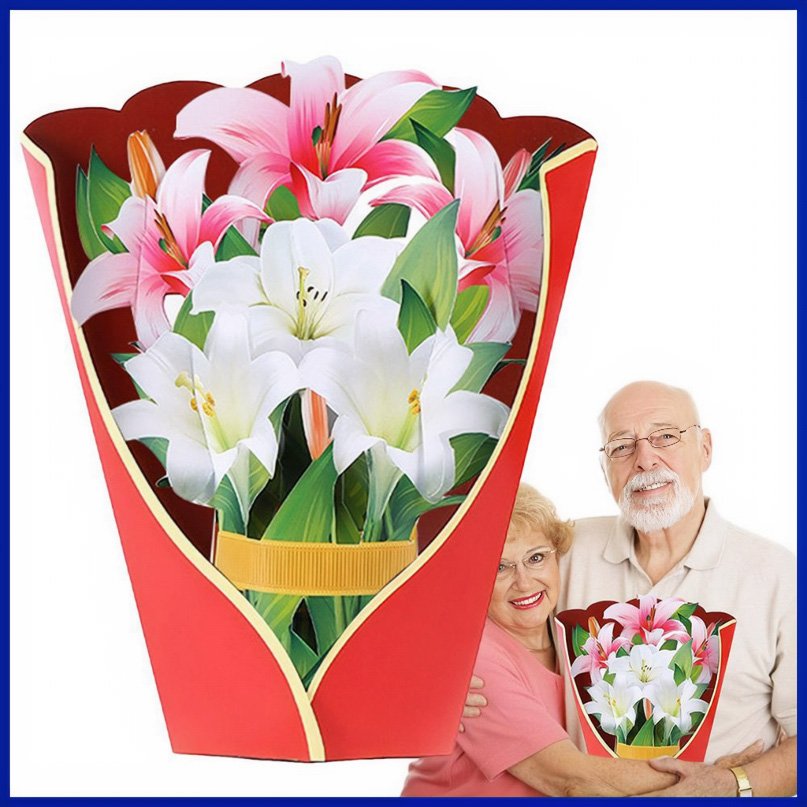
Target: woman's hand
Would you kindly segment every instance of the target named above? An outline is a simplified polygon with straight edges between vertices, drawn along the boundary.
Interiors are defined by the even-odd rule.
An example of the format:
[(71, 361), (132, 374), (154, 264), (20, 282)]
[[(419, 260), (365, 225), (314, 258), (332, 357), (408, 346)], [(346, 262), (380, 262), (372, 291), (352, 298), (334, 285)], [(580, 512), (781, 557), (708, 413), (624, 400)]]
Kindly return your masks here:
[[(484, 686), (484, 681), (477, 676), (473, 675), (470, 682), (462, 715), (463, 718), (469, 718), (478, 717), (481, 713), (481, 708), (487, 705), (487, 701), (483, 694), (473, 691), (480, 689)], [(463, 732), (466, 730), (462, 721), (459, 726), (459, 731)]]

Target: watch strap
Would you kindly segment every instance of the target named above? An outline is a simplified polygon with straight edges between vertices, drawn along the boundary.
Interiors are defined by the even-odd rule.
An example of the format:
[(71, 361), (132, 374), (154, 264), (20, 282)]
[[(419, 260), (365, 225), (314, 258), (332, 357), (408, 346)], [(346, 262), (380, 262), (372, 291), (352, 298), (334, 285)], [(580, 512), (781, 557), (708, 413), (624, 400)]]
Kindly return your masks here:
[(753, 796), (753, 792), (751, 784), (746, 772), (742, 766), (731, 767), (730, 769), (737, 781), (738, 793), (737, 795), (741, 797), (749, 797)]

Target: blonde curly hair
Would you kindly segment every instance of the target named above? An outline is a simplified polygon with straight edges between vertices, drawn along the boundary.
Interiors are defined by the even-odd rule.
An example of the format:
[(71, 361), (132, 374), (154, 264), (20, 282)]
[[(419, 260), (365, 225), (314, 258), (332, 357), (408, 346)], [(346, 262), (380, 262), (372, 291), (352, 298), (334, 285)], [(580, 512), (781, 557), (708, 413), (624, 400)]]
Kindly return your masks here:
[(508, 541), (510, 537), (510, 531), (514, 529), (519, 530), (540, 531), (549, 539), (560, 556), (569, 550), (572, 541), (574, 522), (570, 520), (563, 521), (559, 518), (554, 504), (537, 490), (529, 484), (522, 482), (519, 486), (508, 532)]

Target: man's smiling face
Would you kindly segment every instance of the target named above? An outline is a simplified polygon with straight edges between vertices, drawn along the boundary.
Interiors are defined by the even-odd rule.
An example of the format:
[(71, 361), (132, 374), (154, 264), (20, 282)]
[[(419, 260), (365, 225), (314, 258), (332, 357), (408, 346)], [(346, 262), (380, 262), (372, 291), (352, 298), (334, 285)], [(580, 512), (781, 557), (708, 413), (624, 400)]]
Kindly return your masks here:
[[(711, 462), (711, 437), (709, 431), (698, 428), (698, 416), (690, 396), (684, 391), (654, 382), (637, 382), (622, 389), (609, 401), (603, 414), (603, 443), (628, 437), (637, 439), (635, 450), (627, 456), (615, 455), (612, 459), (604, 458), (604, 470), (612, 494), (627, 521), (641, 532), (653, 532), (670, 527), (686, 515), (695, 505), (703, 500), (702, 475)], [(666, 434), (668, 429), (671, 436), (680, 437), (680, 442), (664, 447), (654, 447), (646, 438), (653, 433)]]

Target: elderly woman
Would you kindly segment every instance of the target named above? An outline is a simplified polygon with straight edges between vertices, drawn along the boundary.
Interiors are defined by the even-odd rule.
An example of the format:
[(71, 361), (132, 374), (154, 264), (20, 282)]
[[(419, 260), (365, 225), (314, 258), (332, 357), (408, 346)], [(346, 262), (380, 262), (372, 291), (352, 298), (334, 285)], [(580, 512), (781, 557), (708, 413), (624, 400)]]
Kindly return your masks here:
[(564, 728), (563, 680), (558, 671), (556, 651), (550, 624), (559, 589), (558, 556), (568, 550), (572, 539), (572, 524), (558, 520), (554, 505), (529, 485), (520, 485), (498, 571), (474, 672), (484, 680), (488, 703), (480, 716), (467, 721), (450, 756), (419, 759), (411, 764), (403, 796), (460, 796), (629, 795), (662, 789), (675, 783), (676, 775), (654, 771), (646, 762), (595, 757), (581, 753), (570, 740)]

